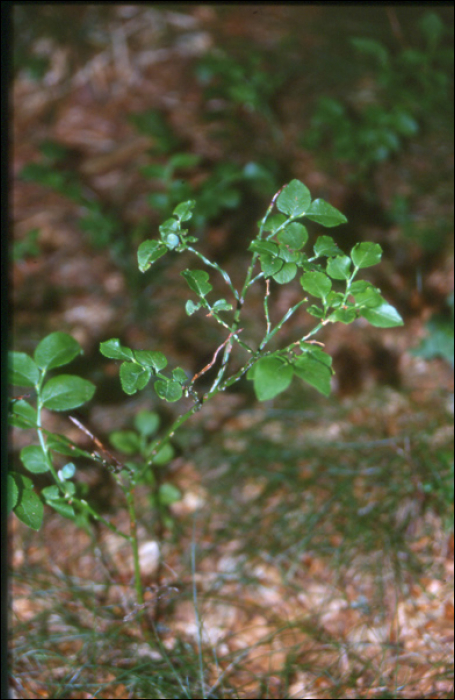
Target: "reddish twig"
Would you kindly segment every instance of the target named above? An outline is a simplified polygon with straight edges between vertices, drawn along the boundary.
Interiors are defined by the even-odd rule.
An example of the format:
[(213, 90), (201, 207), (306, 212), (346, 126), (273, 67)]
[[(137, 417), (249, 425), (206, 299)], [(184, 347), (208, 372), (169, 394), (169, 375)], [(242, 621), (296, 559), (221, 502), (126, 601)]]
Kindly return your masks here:
[(108, 459), (110, 468), (114, 471), (119, 471), (124, 469), (124, 465), (115, 457), (107, 450), (98, 438), (91, 433), (79, 420), (71, 416), (68, 416), (71, 421), (90, 438), (101, 452), (105, 454)]
[(220, 351), (229, 341), (231, 337), (240, 333), (244, 329), (239, 329), (230, 333), (226, 339), (216, 350), (210, 363), (204, 367), (201, 371), (195, 374), (191, 381), (192, 383), (206, 372), (213, 366)]

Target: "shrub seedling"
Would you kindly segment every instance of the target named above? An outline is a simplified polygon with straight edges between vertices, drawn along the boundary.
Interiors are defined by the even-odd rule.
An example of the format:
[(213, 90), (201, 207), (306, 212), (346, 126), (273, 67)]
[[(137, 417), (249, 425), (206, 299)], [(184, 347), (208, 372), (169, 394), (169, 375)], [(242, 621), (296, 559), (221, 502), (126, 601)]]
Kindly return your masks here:
[[(303, 252), (308, 240), (307, 228), (299, 221), (304, 217), (329, 229), (347, 221), (344, 215), (322, 199), (312, 200), (308, 187), (294, 179), (275, 194), (249, 247), (251, 258), (241, 289), (235, 288), (227, 271), (192, 246), (196, 241), (185, 226), (193, 216), (194, 201), (181, 202), (159, 228), (159, 240), (145, 240), (138, 248), (138, 269), (144, 273), (162, 256), (185, 253), (193, 255), (205, 267), (221, 275), (231, 299), (213, 299), (209, 273), (204, 269), (186, 269), (181, 273), (191, 293), (185, 307), (189, 316), (203, 310), (209, 319), (222, 327), (226, 339), (215, 349), (211, 361), (191, 378), (182, 367), (167, 369), (168, 361), (162, 351), (125, 348), (116, 337), (101, 343), (100, 350), (105, 357), (120, 362), (120, 382), (125, 393), (130, 396), (145, 388), (150, 380), (159, 399), (175, 403), (184, 396), (191, 400), (190, 408), (180, 414), (164, 433), (152, 439), (159, 425), (155, 413), (141, 412), (135, 418), (135, 431), (121, 431), (111, 435), (112, 444), (127, 455), (140, 454), (140, 462), (120, 462), (92, 435), (96, 450), (90, 453), (81, 449), (66, 437), (47, 431), (42, 425), (43, 411), (70, 411), (90, 400), (96, 388), (91, 382), (70, 374), (61, 374), (47, 379), (48, 372), (66, 365), (81, 352), (80, 346), (71, 336), (61, 332), (52, 333), (39, 343), (32, 357), (20, 351), (10, 354), (10, 381), (14, 386), (32, 388), (36, 393), (36, 408), (23, 396), (11, 401), (10, 422), (18, 428), (36, 428), (39, 444), (22, 448), (20, 457), (25, 469), (32, 474), (49, 472), (55, 484), (42, 489), (41, 498), (63, 516), (82, 523), (91, 516), (129, 541), (133, 554), (137, 605), (144, 603), (138, 549), (135, 487), (145, 482), (151, 486), (154, 506), (160, 507), (179, 495), (163, 483), (157, 491), (156, 467), (172, 457), (168, 444), (177, 430), (206, 403), (245, 376), (252, 381), (257, 398), (262, 401), (271, 399), (287, 389), (296, 376), (326, 396), (330, 394), (333, 359), (313, 337), (329, 323), (349, 324), (361, 317), (378, 327), (386, 328), (402, 325), (400, 314), (382, 296), (379, 289), (367, 281), (356, 279), (360, 270), (380, 263), (382, 251), (378, 243), (358, 242), (346, 256), (331, 236), (320, 235), (309, 252)], [(130, 533), (121, 532), (78, 495), (75, 482), (76, 467), (71, 460), (58, 470), (54, 465), (56, 454), (72, 457), (82, 456), (100, 463), (109, 469), (124, 495), (130, 518)], [(32, 478), (12, 471), (9, 475), (9, 507), (26, 525), (39, 530), (43, 517), (43, 502), (33, 489)], [(264, 332), (261, 342), (254, 344), (241, 327), (242, 314), (250, 288), (256, 284), (263, 285)], [(298, 277), (303, 297), (275, 324), (269, 311), (271, 284), (285, 285)], [(315, 319), (314, 327), (295, 341), (276, 348), (277, 338), (288, 320), (305, 305), (308, 315)], [(218, 371), (209, 388), (204, 391), (198, 390), (197, 381), (218, 361)], [(233, 366), (234, 349), (239, 357)], [(84, 429), (76, 418), (72, 421)]]

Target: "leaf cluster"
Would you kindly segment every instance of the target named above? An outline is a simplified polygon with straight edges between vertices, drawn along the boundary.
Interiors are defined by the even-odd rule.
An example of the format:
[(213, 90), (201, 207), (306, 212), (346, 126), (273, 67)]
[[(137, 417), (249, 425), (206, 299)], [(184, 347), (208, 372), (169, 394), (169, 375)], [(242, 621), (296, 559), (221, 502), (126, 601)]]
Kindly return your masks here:
[[(50, 472), (54, 478), (55, 484), (44, 488), (41, 493), (46, 502), (64, 517), (75, 519), (77, 515), (70, 501), (76, 496), (76, 485), (71, 480), (77, 471), (73, 462), (66, 463), (57, 473), (53, 465), (52, 453), (74, 456), (91, 456), (61, 436), (51, 434), (47, 440), (42, 425), (42, 410), (57, 411), (67, 411), (81, 406), (92, 398), (96, 387), (89, 381), (72, 374), (60, 374), (47, 379), (46, 375), (49, 371), (68, 364), (82, 352), (79, 343), (66, 333), (54, 332), (43, 339), (36, 348), (32, 358), (25, 352), (9, 352), (9, 382), (15, 386), (33, 388), (36, 393), (36, 408), (23, 398), (12, 402), (9, 423), (23, 429), (34, 428), (38, 431), (39, 445), (30, 445), (23, 448), (20, 453), (20, 458), (27, 471), (33, 474)], [(17, 516), (30, 527), (39, 530), (43, 516), (43, 504), (33, 487), (33, 482), (28, 476), (11, 471), (8, 475), (8, 510), (14, 509)]]
[[(378, 327), (393, 327), (403, 324), (400, 315), (369, 281), (355, 279), (360, 270), (378, 264), (383, 254), (378, 243), (358, 242), (347, 256), (330, 235), (319, 236), (310, 250), (304, 251), (309, 239), (306, 228), (299, 220), (305, 217), (329, 229), (346, 222), (344, 215), (322, 199), (313, 200), (307, 187), (299, 180), (292, 180), (275, 194), (249, 247), (251, 258), (242, 288), (235, 288), (227, 271), (192, 246), (198, 239), (189, 233), (187, 224), (193, 217), (194, 199), (179, 203), (159, 228), (159, 239), (147, 240), (140, 244), (137, 255), (139, 271), (145, 273), (162, 256), (185, 253), (195, 256), (204, 267), (222, 276), (230, 299), (210, 299), (213, 289), (207, 269), (185, 269), (181, 274), (195, 300), (189, 297), (185, 310), (189, 316), (201, 310), (229, 334), (215, 351), (212, 361), (191, 379), (181, 366), (169, 370), (167, 357), (158, 350), (132, 349), (121, 344), (117, 337), (100, 343), (100, 352), (109, 359), (120, 362), (120, 379), (123, 390), (128, 396), (144, 389), (151, 380), (158, 399), (174, 403), (184, 396), (191, 399), (192, 404), (161, 437), (153, 437), (158, 428), (158, 417), (152, 412), (140, 412), (134, 419), (135, 430), (118, 431), (111, 434), (111, 443), (125, 455), (139, 455), (141, 462), (119, 462), (89, 433), (102, 452), (85, 452), (63, 436), (49, 433), (42, 427), (42, 410), (69, 411), (92, 399), (96, 387), (90, 382), (70, 374), (47, 377), (48, 372), (68, 364), (81, 352), (80, 346), (71, 336), (61, 332), (52, 333), (39, 343), (32, 357), (22, 352), (10, 353), (9, 382), (15, 386), (33, 388), (36, 393), (36, 408), (22, 397), (12, 402), (10, 422), (17, 427), (37, 429), (39, 444), (24, 447), (19, 456), (26, 470), (32, 474), (50, 472), (55, 483), (42, 490), (43, 499), (60, 514), (87, 527), (89, 515), (103, 521), (115, 533), (117, 529), (97, 513), (77, 493), (74, 478), (76, 465), (68, 461), (58, 472), (53, 465), (54, 453), (72, 456), (82, 456), (99, 462), (109, 469), (125, 494), (130, 512), (134, 512), (133, 493), (135, 485), (145, 480), (152, 488), (151, 503), (159, 508), (181, 497), (172, 486), (158, 482), (150, 467), (162, 465), (172, 457), (170, 438), (207, 401), (245, 376), (252, 381), (257, 398), (262, 401), (272, 399), (288, 388), (294, 375), (326, 396), (331, 392), (332, 359), (313, 338), (326, 324), (337, 322), (348, 324), (361, 317)], [(28, 526), (39, 529), (43, 516), (43, 504), (35, 492), (30, 477), (13, 472), (9, 476), (9, 506)], [(257, 283), (263, 286), (264, 330), (262, 339), (256, 348), (248, 338), (240, 337), (242, 312), (249, 289)], [(283, 285), (293, 281), (298, 274), (303, 297), (276, 323), (272, 323), (269, 307), (271, 284)], [(268, 347), (291, 316), (306, 304), (308, 317), (315, 319), (315, 326), (295, 341), (273, 350)], [(197, 390), (196, 382), (215, 362), (221, 354), (217, 376), (205, 394)], [(137, 559), (137, 539), (134, 527), (131, 536), (118, 532), (130, 541)], [(237, 357), (235, 366), (231, 359), (235, 347)]]

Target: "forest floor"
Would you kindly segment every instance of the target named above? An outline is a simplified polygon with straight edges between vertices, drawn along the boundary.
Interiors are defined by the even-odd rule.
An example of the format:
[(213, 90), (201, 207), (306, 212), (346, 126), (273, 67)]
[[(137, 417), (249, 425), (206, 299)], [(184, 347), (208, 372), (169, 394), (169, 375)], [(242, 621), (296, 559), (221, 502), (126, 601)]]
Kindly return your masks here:
[[(215, 329), (185, 313), (180, 259), (144, 282), (132, 269), (138, 241), (154, 236), (162, 213), (149, 207), (148, 194), (163, 192), (156, 180), (143, 178), (140, 168), (165, 163), (172, 148), (200, 156), (187, 176), (196, 194), (219, 164), (273, 163), (279, 186), (295, 177), (348, 216), (351, 237), (380, 242), (385, 250), (383, 267), (369, 277), (404, 317), (404, 327), (384, 330), (362, 325), (330, 328), (323, 339), (337, 372), (329, 401), (300, 383), (277, 399), (258, 405), (247, 388), (219, 395), (175, 436), (176, 458), (166, 468), (166, 479), (181, 491), (182, 499), (170, 507), (164, 540), (156, 543), (155, 520), (145, 489), (141, 497), (140, 539), (151, 558), (144, 558), (147, 605), (157, 613), (155, 649), (143, 642), (131, 584), (132, 563), (122, 541), (98, 528), (93, 537), (49, 510), (38, 533), (10, 515), (10, 691), (13, 698), (203, 697), (246, 698), (449, 698), (453, 690), (453, 370), (443, 358), (426, 359), (412, 352), (427, 333), (425, 325), (453, 290), (453, 231), (430, 253), (385, 216), (396, 194), (414, 195), (413, 214), (424, 230), (437, 221), (453, 222), (453, 157), (433, 133), (424, 134), (394, 161), (384, 164), (374, 176), (374, 205), (366, 184), (346, 184), (344, 165), (324, 173), (314, 154), (300, 147), (298, 137), (309, 121), (308, 97), (319, 90), (318, 60), (325, 56), (339, 28), (332, 11), (316, 7), (238, 6), (222, 8), (188, 5), (171, 10), (125, 5), (83, 11), (93, 33), (83, 46), (42, 36), (32, 50), (48, 62), (41, 78), (19, 70), (12, 85), (11, 211), (14, 246), (37, 228), (36, 245), (10, 262), (13, 349), (31, 353), (41, 338), (58, 329), (74, 335), (85, 351), (77, 369), (99, 387), (84, 419), (105, 442), (112, 430), (129, 429), (138, 409), (162, 410), (152, 391), (127, 399), (121, 392), (116, 368), (99, 355), (99, 342), (117, 336), (129, 347), (157, 349), (194, 373), (207, 363), (222, 340)], [(293, 72), (272, 100), (274, 130), (263, 114), (237, 106), (225, 117), (226, 99), (207, 98), (194, 70), (198, 60), (217, 46), (235, 54), (248, 42), (285, 71), (286, 60), (309, 67)], [(248, 238), (275, 191), (259, 194), (242, 183), (238, 208), (223, 208), (204, 224), (201, 247), (230, 271), (234, 282), (241, 278)], [(80, 229), (81, 206), (63, 194), (20, 176), (26, 164), (42, 161), (42, 142), (57, 142), (68, 149), (56, 171), (75, 173), (87, 196), (117, 221), (120, 232)], [(81, 464), (80, 478), (89, 484), (94, 502), (121, 529), (128, 527), (128, 514), (106, 470)], [(152, 109), (165, 115), (174, 144), (160, 154), (153, 136), (138, 132), (132, 117)], [(86, 438), (63, 416), (48, 416), (48, 427), (87, 447)], [(278, 319), (296, 300), (286, 287), (272, 291)], [(262, 314), (262, 298), (253, 296), (244, 321), (252, 332)], [(84, 27), (76, 6), (68, 6), (56, 23)], [(342, 13), (338, 19), (346, 31), (360, 32), (369, 18), (350, 19)], [(29, 435), (14, 429), (11, 443), (13, 464)], [(156, 548), (165, 563), (157, 581)], [(207, 113), (221, 109), (223, 116), (207, 120)], [(303, 321), (298, 318), (288, 327), (291, 335)], [(160, 414), (169, 423), (177, 408)]]

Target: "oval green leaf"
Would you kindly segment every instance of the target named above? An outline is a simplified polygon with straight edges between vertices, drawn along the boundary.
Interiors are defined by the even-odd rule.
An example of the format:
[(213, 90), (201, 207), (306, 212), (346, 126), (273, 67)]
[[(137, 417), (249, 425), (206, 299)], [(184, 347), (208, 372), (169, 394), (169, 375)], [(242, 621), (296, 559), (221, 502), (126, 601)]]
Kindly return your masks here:
[(129, 362), (125, 362), (121, 364), (119, 376), (122, 388), (125, 393), (132, 396), (136, 391), (141, 390), (146, 386), (150, 379), (152, 373), (149, 367), (145, 367), (135, 363)]
[(175, 502), (180, 501), (182, 497), (181, 493), (179, 489), (173, 485), (169, 483), (163, 483), (159, 488), (159, 501), (161, 505), (168, 506)]
[(35, 445), (30, 445), (23, 448), (20, 452), (20, 459), (27, 470), (33, 473), (44, 473), (50, 470), (48, 459), (41, 446)]
[(129, 430), (127, 431), (115, 431), (109, 434), (109, 442), (114, 448), (125, 454), (131, 455), (140, 452), (140, 439), (138, 434), (133, 431)]
[(285, 284), (292, 280), (295, 276), (297, 272), (297, 267), (295, 263), (284, 263), (279, 271), (273, 275), (273, 279), (280, 284)]
[(155, 391), (160, 399), (165, 400), (169, 402), (174, 402), (178, 400), (182, 397), (183, 391), (180, 383), (172, 380), (164, 380), (160, 379), (155, 382), (154, 387)]
[(281, 359), (280, 357), (264, 357), (258, 361), (254, 367), (253, 378), (254, 389), (258, 400), (263, 401), (271, 399), (288, 388), (292, 380), (293, 371), (292, 366)]
[(167, 248), (160, 242), (147, 240), (140, 244), (137, 255), (138, 259), (138, 267), (141, 272), (147, 271), (156, 260), (166, 254)]
[(135, 415), (134, 424), (139, 433), (144, 437), (148, 437), (155, 433), (158, 429), (160, 424), (160, 420), (159, 415), (155, 412), (144, 410)]
[(159, 372), (167, 366), (167, 360), (164, 354), (158, 351), (145, 351), (139, 350), (134, 352), (134, 356), (137, 361), (142, 365), (152, 367), (155, 372)]
[(44, 507), (42, 502), (36, 493), (31, 489), (25, 489), (20, 492), (20, 502), (15, 506), (14, 511), (15, 515), (25, 524), (36, 531), (40, 529), (42, 523), (44, 511)]
[(7, 485), (6, 483), (7, 490), (6, 509), (7, 515), (13, 509), (18, 501), (19, 495), (19, 490), (13, 475), (11, 474), (7, 474)]
[(111, 359), (124, 360), (129, 360), (133, 359), (133, 351), (130, 349), (121, 345), (119, 339), (116, 338), (100, 343), (100, 352), (106, 357)]
[(351, 259), (347, 256), (339, 256), (337, 257), (328, 259), (326, 269), (327, 273), (330, 277), (334, 279), (345, 280), (350, 277), (350, 273)]
[(359, 268), (364, 268), (378, 264), (381, 260), (382, 254), (382, 249), (380, 245), (376, 243), (366, 242), (356, 243), (351, 252), (351, 257), (355, 266)]
[(185, 270), (180, 273), (185, 279), (190, 289), (200, 296), (204, 297), (208, 293), (212, 290), (212, 285), (208, 282), (209, 278), (209, 274), (207, 272), (200, 270)]
[(37, 422), (37, 411), (26, 401), (22, 399), (21, 400), (15, 401), (12, 406), (12, 414), (9, 418), (9, 423), (17, 427), (26, 429), (35, 427)]
[(38, 366), (42, 369), (49, 370), (67, 364), (73, 360), (82, 350), (79, 344), (73, 337), (66, 333), (62, 332), (53, 332), (41, 341), (35, 349), (34, 358)]
[(279, 210), (284, 213), (293, 218), (296, 218), (306, 213), (311, 203), (311, 195), (309, 190), (303, 183), (296, 179), (294, 179), (285, 187), (279, 196), (276, 203)]
[(399, 326), (403, 325), (403, 319), (395, 308), (386, 302), (384, 301), (382, 304), (373, 308), (365, 308), (360, 311), (361, 315), (369, 321), (375, 327), (387, 328)]
[(89, 381), (73, 375), (60, 375), (49, 380), (44, 387), (42, 393), (42, 397), (43, 406), (50, 410), (60, 411), (73, 409), (78, 407), (90, 400), (93, 397), (96, 387)]
[(175, 453), (174, 449), (171, 444), (167, 442), (159, 449), (157, 453), (153, 458), (153, 466), (162, 466), (170, 462), (173, 457)]
[(280, 231), (277, 236), (278, 240), (283, 244), (288, 246), (293, 250), (299, 250), (304, 246), (308, 239), (308, 233), (305, 226), (297, 222), (293, 222)]
[(318, 272), (307, 272), (302, 276), (300, 281), (303, 289), (313, 296), (318, 298), (325, 299), (331, 290), (332, 286), (331, 280), (324, 273)]
[(342, 255), (342, 252), (332, 237), (323, 235), (319, 237), (315, 243), (314, 248), (314, 252), (317, 257), (322, 256), (331, 257), (335, 256)]
[(181, 221), (188, 221), (192, 216), (192, 211), (196, 203), (195, 200), (188, 200), (190, 201), (180, 203), (173, 211), (173, 215), (177, 217)]
[(28, 354), (20, 352), (8, 352), (8, 382), (15, 386), (33, 387), (37, 385), (40, 377), (40, 373), (36, 364)]
[(326, 227), (333, 227), (347, 222), (347, 218), (339, 211), (334, 207), (322, 199), (317, 199), (312, 202), (310, 207), (306, 212), (306, 217)]
[(315, 388), (325, 396), (329, 396), (331, 391), (331, 380), (332, 372), (329, 366), (325, 362), (315, 359), (307, 354), (297, 358), (293, 364), (294, 372), (296, 375)]

